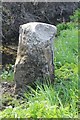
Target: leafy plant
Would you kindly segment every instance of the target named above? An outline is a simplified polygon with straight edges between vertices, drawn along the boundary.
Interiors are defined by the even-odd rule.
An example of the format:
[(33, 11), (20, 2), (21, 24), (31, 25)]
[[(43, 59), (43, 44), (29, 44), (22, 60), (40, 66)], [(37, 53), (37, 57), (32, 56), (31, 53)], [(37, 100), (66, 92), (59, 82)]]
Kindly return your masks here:
[(14, 69), (14, 65), (8, 64), (10, 65), (6, 65), (5, 69), (2, 70), (2, 74), (0, 76), (2, 80), (11, 81), (15, 80), (14, 79), (14, 72), (13, 74)]
[(70, 15), (70, 18), (72, 22), (77, 23), (79, 22), (80, 24), (80, 9), (78, 7), (77, 11), (76, 9), (71, 17)]
[(72, 64), (66, 63), (65, 64), (65, 65), (61, 67), (56, 69), (55, 71), (55, 75), (58, 81), (59, 80), (61, 79), (62, 80), (66, 80), (71, 81), (69, 80), (74, 80), (78, 79), (78, 66), (76, 64), (70, 63)]
[(78, 9), (74, 11), (73, 15), (70, 16), (70, 22), (62, 23), (61, 23), (57, 25), (57, 31), (58, 29), (57, 34), (58, 37), (60, 35), (60, 31), (61, 31), (65, 30), (70, 29), (70, 30), (74, 28), (79, 28), (80, 18), (80, 9)]

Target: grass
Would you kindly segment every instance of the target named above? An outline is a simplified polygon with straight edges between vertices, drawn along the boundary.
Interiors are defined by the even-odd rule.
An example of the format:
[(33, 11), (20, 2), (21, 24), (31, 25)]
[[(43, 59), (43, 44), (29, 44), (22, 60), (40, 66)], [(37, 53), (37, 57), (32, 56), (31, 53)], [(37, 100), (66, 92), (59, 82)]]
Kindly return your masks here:
[(55, 83), (54, 88), (53, 85), (45, 84), (43, 86), (39, 83), (37, 83), (37, 88), (35, 91), (33, 88), (29, 87), (30, 91), (27, 93), (25, 93), (25, 97), (26, 97), (25, 101), (25, 105), (24, 102), (22, 105), (16, 106), (13, 108), (10, 106), (7, 108), (2, 112), (0, 112), (0, 117), (3, 116), (1, 117), (8, 118), (30, 118), (28, 117), (35, 118), (77, 118), (78, 116), (78, 110), (77, 106), (78, 98), (78, 91), (77, 86), (78, 84), (76, 79), (76, 83), (75, 80), (70, 81), (66, 81), (60, 80), (59, 83)]
[(35, 118), (33, 119), (40, 118), (78, 118), (78, 31), (77, 27), (75, 27), (69, 24), (70, 27), (69, 27), (65, 29), (64, 28), (59, 31), (59, 34), (55, 40), (54, 43), (55, 49), (54, 47), (55, 53), (55, 57), (54, 61), (55, 67), (55, 81), (54, 85), (49, 84), (51, 83), (42, 84), (38, 82), (35, 83), (37, 87), (34, 90), (33, 88), (29, 86), (29, 91), (24, 94), (26, 99), (20, 100), (24, 102), (21, 103), (21, 105), (19, 100), (14, 99), (11, 101), (14, 101), (14, 108), (11, 103), (7, 106), (9, 107), (0, 112), (0, 118)]
[(53, 46), (57, 46), (55, 48), (55, 57), (56, 61), (55, 62), (59, 63), (60, 61), (61, 65), (64, 65), (66, 63), (73, 63), (77, 64), (78, 62), (78, 29), (76, 28), (71, 30), (70, 29), (64, 30), (60, 32), (60, 36), (59, 37), (55, 39), (55, 45)]

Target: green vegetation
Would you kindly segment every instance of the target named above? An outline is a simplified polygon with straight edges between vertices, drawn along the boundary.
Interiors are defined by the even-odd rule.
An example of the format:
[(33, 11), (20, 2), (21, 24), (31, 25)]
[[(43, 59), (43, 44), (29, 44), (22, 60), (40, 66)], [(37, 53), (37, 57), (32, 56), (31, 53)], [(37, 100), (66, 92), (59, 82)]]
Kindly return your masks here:
[(14, 65), (8, 64), (7, 64), (5, 68), (3, 70), (1, 75), (0, 76), (1, 80), (4, 81), (12, 82), (14, 79), (14, 77), (13, 70), (14, 72), (13, 68), (14, 70)]
[(63, 29), (60, 33), (60, 37), (59, 35), (57, 39), (56, 37), (55, 44), (54, 46), (56, 46), (55, 49), (55, 56), (56, 62), (58, 62), (62, 64), (61, 66), (65, 64), (67, 62), (68, 63), (72, 63), (77, 64), (77, 61), (78, 57), (77, 59), (78, 55), (78, 30), (79, 29), (75, 28), (71, 30), (70, 29), (64, 30)]
[[(37, 82), (35, 83), (37, 87), (34, 89), (31, 87), (29, 87), (29, 91), (26, 93), (25, 94), (25, 98), (19, 99), (18, 100), (14, 98), (9, 97), (8, 108), (7, 108), (0, 112), (0, 118), (41, 118), (78, 118), (78, 30), (76, 22), (75, 24), (75, 18), (74, 16), (78, 16), (76, 15), (73, 16), (74, 19), (74, 21), (67, 23), (67, 28), (65, 28), (63, 24), (66, 24), (64, 23), (58, 25), (59, 31), (57, 36), (54, 42), (55, 49), (54, 50), (55, 57), (54, 61), (55, 65), (55, 80), (54, 85), (51, 85), (51, 84), (47, 82), (47, 84), (42, 84)], [(4, 80), (4, 73), (6, 72), (3, 72), (2, 77)], [(13, 76), (11, 72), (10, 76)], [(12, 98), (12, 103), (11, 101)], [(77, 13), (76, 11), (75, 13)], [(75, 26), (77, 27), (74, 27)], [(5, 100), (4, 101), (5, 103)]]
[[(60, 83), (55, 84), (54, 87), (51, 85), (43, 85), (43, 88), (42, 85), (37, 83), (37, 89), (35, 90), (31, 88), (30, 87), (30, 92), (26, 93), (25, 92), (26, 100), (29, 100), (27, 101), (29, 102), (25, 101), (25, 103), (21, 105), (18, 104), (18, 106), (13, 108), (6, 108), (2, 113), (1, 111), (0, 116), (3, 116), (5, 118), (27, 118), (25, 117), (29, 118), (27, 117), (38, 118), (42, 118), (40, 117), (45, 118), (72, 118), (77, 117), (77, 109), (76, 105), (77, 101), (77, 84), (74, 80), (72, 81), (61, 81), (60, 79)], [(11, 107), (10, 105), (9, 107)]]

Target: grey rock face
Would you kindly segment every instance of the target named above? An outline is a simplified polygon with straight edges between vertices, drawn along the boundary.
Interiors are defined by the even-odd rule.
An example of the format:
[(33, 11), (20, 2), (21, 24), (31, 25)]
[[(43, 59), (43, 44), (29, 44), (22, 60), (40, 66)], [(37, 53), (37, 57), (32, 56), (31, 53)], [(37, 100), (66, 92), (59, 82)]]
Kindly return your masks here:
[(54, 2), (55, 1), (53, 0), (53, 2), (4, 2), (2, 4), (2, 30), (3, 34), (2, 36), (3, 40), (3, 44), (11, 44), (11, 46), (13, 42), (13, 44), (17, 44), (18, 42), (18, 33), (19, 29), (18, 29), (21, 24), (24, 24), (29, 22), (33, 22), (37, 21), (38, 22), (42, 22), (55, 25), (58, 23), (62, 23), (64, 17), (65, 21), (69, 21), (70, 20), (69, 16), (73, 14), (74, 10), (78, 8), (78, 5), (80, 8), (80, 3), (78, 2)]
[(23, 90), (25, 86), (30, 84), (34, 82), (36, 80), (41, 80), (47, 77), (49, 77), (52, 83), (53, 81), (53, 49), (53, 40), (57, 30), (55, 26), (49, 24), (37, 22), (32, 22), (20, 26), (19, 42), (17, 56), (15, 66), (14, 78), (16, 82), (16, 89), (22, 88)]

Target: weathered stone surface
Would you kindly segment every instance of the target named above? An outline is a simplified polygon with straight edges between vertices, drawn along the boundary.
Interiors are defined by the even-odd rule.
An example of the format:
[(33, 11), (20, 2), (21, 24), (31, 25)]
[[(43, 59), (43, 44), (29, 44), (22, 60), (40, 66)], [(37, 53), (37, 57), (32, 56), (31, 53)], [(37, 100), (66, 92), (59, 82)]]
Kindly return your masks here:
[(20, 88), (24, 89), (25, 86), (29, 84), (34, 82), (36, 80), (41, 80), (48, 76), (52, 82), (53, 80), (53, 48), (53, 40), (56, 33), (56, 27), (52, 25), (44, 23), (36, 22), (32, 22), (20, 26), (20, 29), (19, 42), (17, 56), (15, 66), (14, 78), (16, 82), (16, 89)]
[(21, 24), (24, 24), (30, 22), (35, 22), (35, 21), (39, 22), (43, 22), (55, 25), (58, 23), (62, 23), (64, 17), (65, 21), (69, 21), (70, 20), (69, 16), (73, 14), (74, 10), (78, 8), (78, 5), (80, 8), (80, 3), (78, 2), (3, 2), (2, 5), (3, 9), (2, 7), (2, 31), (3, 35), (2, 36), (3, 40), (3, 44), (11, 44), (11, 46), (13, 42), (13, 44), (17, 44), (18, 42), (18, 33), (19, 29), (18, 29)]

